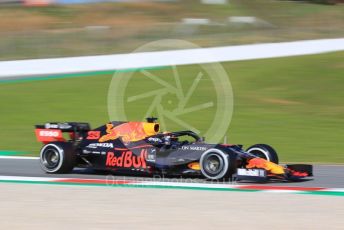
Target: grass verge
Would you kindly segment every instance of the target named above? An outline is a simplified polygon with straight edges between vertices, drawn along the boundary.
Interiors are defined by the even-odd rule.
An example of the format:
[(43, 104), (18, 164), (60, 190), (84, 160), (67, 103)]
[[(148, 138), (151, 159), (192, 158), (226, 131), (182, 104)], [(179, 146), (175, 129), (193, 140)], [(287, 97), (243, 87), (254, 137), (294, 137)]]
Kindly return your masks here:
[[(248, 61), (222, 63), (230, 77), (234, 92), (234, 112), (232, 122), (227, 133), (230, 143), (241, 143), (247, 145), (258, 143), (268, 143), (275, 147), (279, 153), (282, 161), (305, 162), (321, 162), (344, 163), (344, 157), (342, 153), (344, 132), (344, 108), (343, 104), (344, 92), (344, 67), (343, 63), (344, 51), (326, 54)], [(107, 95), (112, 75), (108, 73), (94, 76), (56, 79), (48, 81), (37, 81), (0, 84), (0, 128), (0, 149), (30, 152), (36, 156), (41, 145), (34, 140), (33, 125), (51, 121), (83, 121), (90, 122), (94, 128), (108, 121), (107, 102)], [(133, 73), (128, 91), (131, 96), (140, 92), (154, 89), (154, 85), (138, 71)], [(127, 103), (126, 110), (129, 119), (141, 119), (145, 110), (150, 103), (152, 98), (147, 98), (140, 101)], [(206, 130), (213, 115), (211, 111), (194, 114), (186, 114), (182, 119), (187, 119), (202, 132)], [(178, 66), (184, 89), (189, 89), (199, 70), (198, 65)], [(200, 96), (190, 98), (190, 105), (199, 103), (206, 99), (214, 98), (214, 92), (208, 78), (204, 76), (204, 82), (199, 85)], [(167, 82), (172, 76), (170, 69), (152, 69), (148, 72), (158, 76), (163, 76)], [(166, 110), (172, 110), (175, 101), (175, 95), (166, 95), (163, 102)], [(169, 130), (181, 129), (176, 125), (172, 124), (168, 126)]]

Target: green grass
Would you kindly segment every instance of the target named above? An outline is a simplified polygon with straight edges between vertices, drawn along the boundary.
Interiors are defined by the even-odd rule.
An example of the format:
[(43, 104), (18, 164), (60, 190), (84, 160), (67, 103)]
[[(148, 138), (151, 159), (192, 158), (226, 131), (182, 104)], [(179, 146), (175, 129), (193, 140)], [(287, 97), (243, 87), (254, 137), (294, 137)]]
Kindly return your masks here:
[[(344, 156), (342, 152), (344, 148), (344, 102), (344, 52), (336, 52), (327, 54), (282, 58), (222, 63), (230, 77), (234, 93), (234, 112), (232, 121), (227, 134), (230, 143), (240, 143), (246, 146), (257, 143), (269, 143), (278, 150), (282, 162), (321, 162), (344, 163)], [(57, 79), (46, 81), (37, 81), (5, 83), (0, 83), (0, 129), (0, 150), (14, 150), (37, 154), (41, 145), (35, 141), (33, 125), (51, 121), (84, 121), (89, 122), (95, 127), (109, 121), (107, 109), (107, 96), (112, 74), (106, 73), (93, 76)], [(132, 72), (132, 77), (123, 98), (156, 89), (160, 86), (151, 81), (139, 72)], [(216, 101), (213, 84), (206, 73), (198, 85), (197, 91), (188, 104), (190, 106), (210, 101)], [(197, 114), (187, 114), (182, 117), (203, 132), (207, 129), (213, 118), (213, 107)], [(125, 110), (129, 119), (142, 119), (148, 106), (151, 102), (151, 97), (140, 101), (126, 102)], [(182, 85), (185, 93), (201, 69), (196, 65), (178, 66), (178, 70), (182, 78)], [(172, 83), (172, 73), (170, 68), (147, 70), (151, 73), (161, 77), (166, 81)], [(173, 110), (177, 100), (174, 94), (167, 94), (163, 99), (162, 103), (165, 110)], [(182, 128), (175, 124), (169, 124), (168, 131)]]
[[(172, 38), (190, 41), (204, 47), (220, 46), (241, 44), (313, 39), (334, 38), (344, 37), (344, 4), (330, 5), (311, 4), (304, 2), (272, 0), (231, 0), (227, 5), (211, 5), (201, 4), (199, 0), (190, 0), (161, 3), (142, 2), (132, 3), (108, 3), (41, 7), (3, 6), (0, 9), (0, 60), (5, 60), (90, 55), (121, 53), (131, 52), (135, 48), (152, 41)], [(266, 23), (250, 25), (241, 25), (228, 23), (228, 18), (232, 16), (254, 16), (265, 21)], [(210, 25), (197, 26), (187, 25), (181, 23), (184, 18), (206, 18), (212, 20)], [(94, 26), (102, 27), (94, 30)], [(165, 47), (156, 47), (161, 50)]]

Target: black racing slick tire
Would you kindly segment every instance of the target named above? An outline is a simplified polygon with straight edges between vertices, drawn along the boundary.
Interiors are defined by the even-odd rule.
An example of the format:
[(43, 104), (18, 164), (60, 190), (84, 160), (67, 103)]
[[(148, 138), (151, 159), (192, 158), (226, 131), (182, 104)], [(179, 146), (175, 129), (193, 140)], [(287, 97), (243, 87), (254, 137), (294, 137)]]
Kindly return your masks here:
[(43, 146), (40, 152), (40, 164), (42, 169), (47, 173), (54, 173), (58, 174), (63, 173), (67, 173), (71, 172), (75, 165), (76, 160), (76, 156), (75, 152), (71, 143), (61, 142), (52, 142)]
[(247, 152), (258, 157), (265, 159), (276, 164), (280, 163), (279, 162), (278, 154), (277, 153), (271, 146), (264, 144), (255, 144), (247, 149), (246, 152)]
[(205, 178), (212, 180), (219, 180), (224, 179), (226, 180), (231, 178), (232, 174), (234, 174), (236, 170), (236, 156), (232, 154), (228, 154), (223, 151), (219, 149), (211, 148), (213, 149), (209, 149), (202, 154), (200, 160), (200, 166), (202, 174)]

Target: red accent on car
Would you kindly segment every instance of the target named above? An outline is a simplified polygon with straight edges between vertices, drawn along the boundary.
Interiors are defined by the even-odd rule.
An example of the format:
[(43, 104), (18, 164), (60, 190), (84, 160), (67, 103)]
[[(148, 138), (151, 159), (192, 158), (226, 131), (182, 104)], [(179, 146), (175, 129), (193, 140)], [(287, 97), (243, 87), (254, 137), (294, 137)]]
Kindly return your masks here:
[(66, 141), (63, 137), (62, 131), (58, 129), (35, 129), (35, 133), (38, 141), (40, 142), (47, 143), (57, 141)]
[(291, 174), (294, 176), (301, 177), (305, 177), (309, 176), (307, 172), (300, 172), (293, 170), (289, 169)]
[(146, 162), (147, 154), (147, 150), (143, 149), (140, 154), (140, 156), (137, 156), (130, 151), (123, 151), (120, 156), (116, 156), (114, 152), (109, 152), (108, 151), (105, 165), (110, 167), (114, 167), (133, 168), (141, 168), (146, 169), (147, 167)]
[(86, 139), (91, 140), (98, 140), (100, 138), (101, 134), (101, 132), (99, 131), (90, 131), (89, 130), (88, 135)]

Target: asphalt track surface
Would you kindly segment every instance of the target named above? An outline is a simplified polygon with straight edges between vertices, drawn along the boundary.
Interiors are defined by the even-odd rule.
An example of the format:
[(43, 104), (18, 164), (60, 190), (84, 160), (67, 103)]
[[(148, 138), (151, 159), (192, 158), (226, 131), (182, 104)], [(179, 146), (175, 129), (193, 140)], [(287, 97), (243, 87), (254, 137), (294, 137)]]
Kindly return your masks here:
[(100, 187), (69, 186), (19, 184), (6, 184), (0, 183), (0, 229), (28, 230), (47, 229), (51, 230), (72, 229), (92, 230), (97, 229), (139, 229), (143, 230), (180, 229), (228, 229), (253, 230), (262, 229), (266, 230), (273, 229), (283, 230), (298, 229), (312, 230), (335, 229), (343, 229), (344, 221), (343, 215), (344, 211), (344, 198), (336, 196), (303, 196), (296, 194), (286, 194), (246, 192), (204, 191), (157, 189), (143, 189)]
[[(89, 169), (74, 169), (72, 173), (68, 174), (46, 174), (41, 170), (38, 159), (22, 159), (0, 158), (0, 176), (14, 176), (37, 177), (47, 177), (70, 178), (97, 179), (105, 179), (109, 178), (110, 173), (97, 173)], [(289, 186), (312, 187), (337, 188), (344, 188), (344, 165), (340, 166), (332, 165), (334, 166), (326, 165), (314, 165), (314, 178), (309, 180), (305, 180), (301, 182), (292, 182), (284, 183), (279, 182), (267, 183), (280, 186)], [(208, 183), (204, 179), (198, 178), (180, 178), (142, 177), (123, 175), (117, 175), (111, 174), (112, 179), (141, 180), (149, 180), (169, 182), (169, 181), (176, 182), (187, 182)], [(238, 182), (235, 184), (247, 184), (247, 182)], [(232, 182), (224, 182), (227, 183), (234, 183)]]
[[(304, 195), (280, 192), (237, 192), (178, 189), (152, 189), (148, 188), (135, 189), (128, 187), (118, 187), (114, 190), (112, 186), (57, 186), (53, 184), (0, 183), (0, 229), (23, 229), (28, 230), (47, 229), (138, 229), (226, 229), (233, 228), (245, 230), (258, 229), (312, 229), (343, 229), (344, 221), (342, 217), (344, 210), (344, 200), (342, 196)], [(38, 159), (15, 159), (0, 157), (0, 176), (77, 178), (96, 179), (107, 179), (108, 174), (95, 174), (92, 170), (76, 169), (70, 174), (50, 175), (43, 172), (40, 168)], [(315, 170), (315, 179), (298, 183), (276, 183), (273, 185), (286, 186), (344, 188), (344, 166), (334, 166), (316, 165)], [(147, 180), (152, 179), (147, 177), (134, 177), (126, 176), (125, 180)], [(161, 181), (186, 182), (179, 178), (156, 179)], [(204, 180), (198, 179), (190, 182), (198, 182), (210, 183)], [(122, 180), (124, 176), (113, 176)]]

